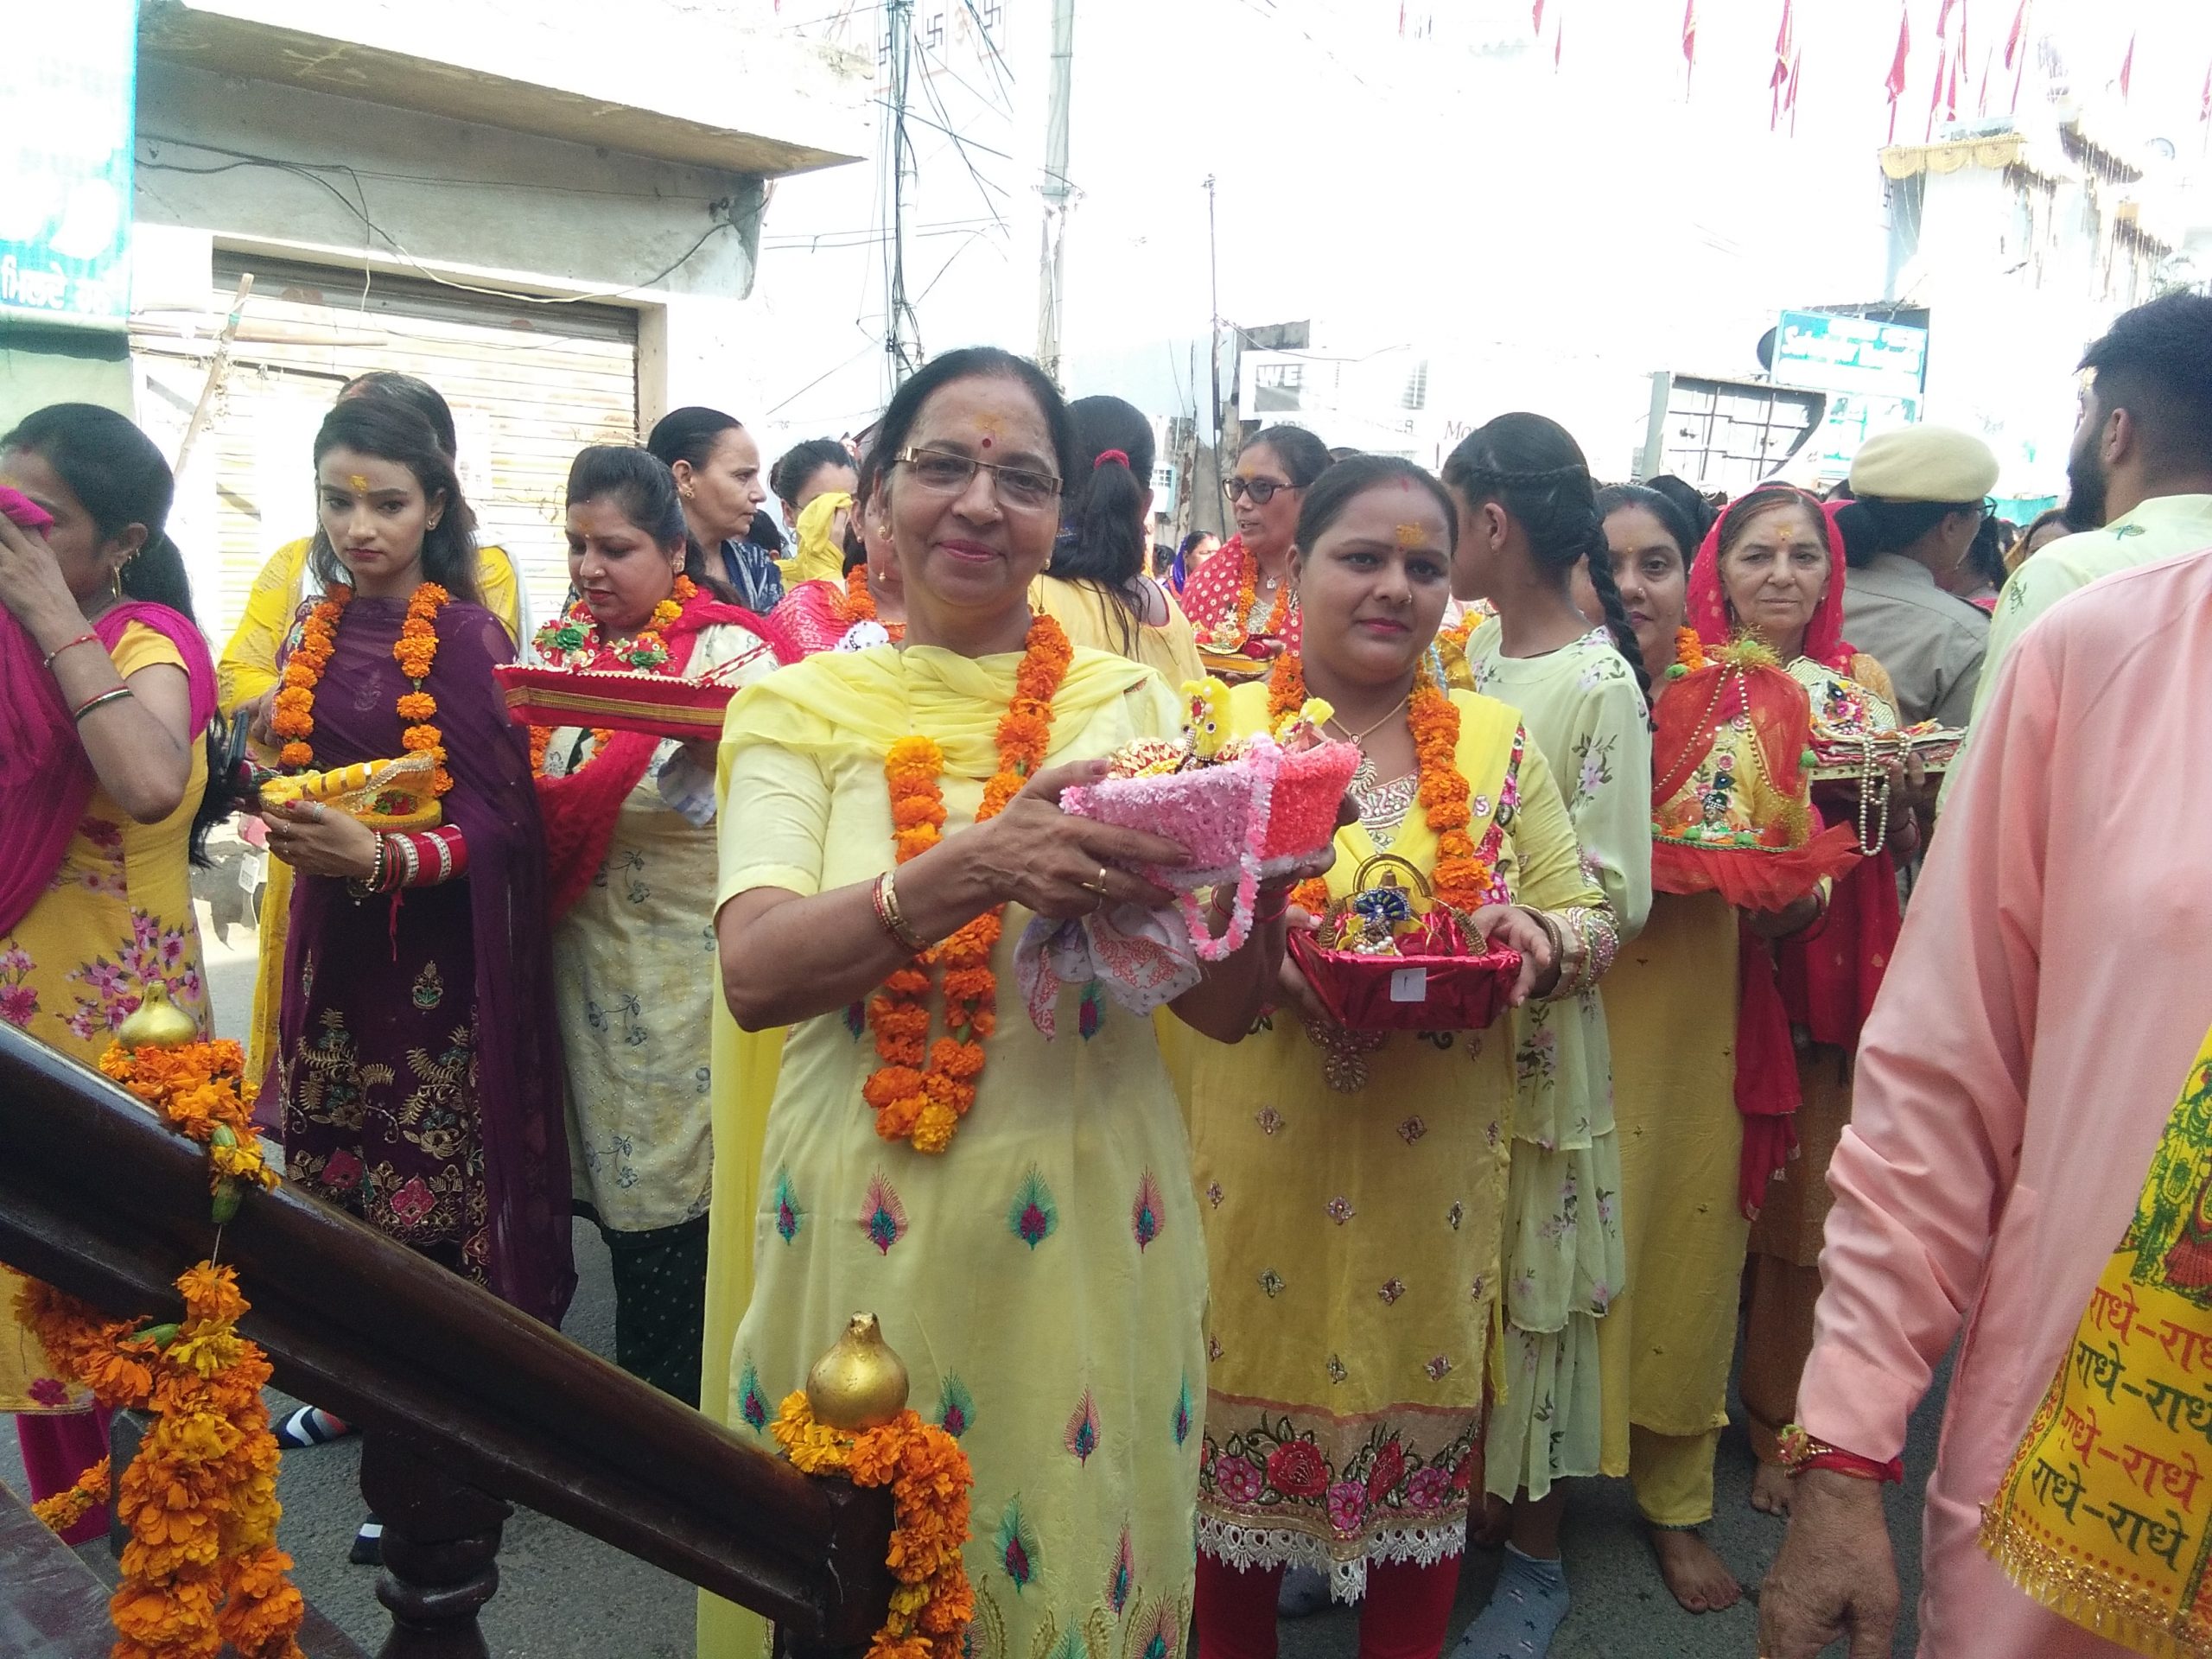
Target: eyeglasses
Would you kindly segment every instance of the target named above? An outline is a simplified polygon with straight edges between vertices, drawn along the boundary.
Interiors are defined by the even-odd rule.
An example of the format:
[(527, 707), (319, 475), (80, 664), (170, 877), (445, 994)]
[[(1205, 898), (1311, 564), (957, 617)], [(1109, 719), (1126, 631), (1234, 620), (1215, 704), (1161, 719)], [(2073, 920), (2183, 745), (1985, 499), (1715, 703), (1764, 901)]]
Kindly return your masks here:
[(991, 474), (997, 498), (1001, 504), (1032, 509), (1049, 505), (1061, 493), (1062, 480), (1050, 474), (1026, 467), (987, 462), (950, 452), (911, 447), (898, 453), (894, 458), (924, 487), (934, 493), (956, 494), (965, 490), (979, 469)]
[(1224, 480), (1222, 486), (1227, 500), (1233, 503), (1242, 495), (1248, 495), (1255, 505), (1265, 505), (1278, 492), (1304, 487), (1287, 481), (1263, 477), (1248, 479), (1232, 476)]

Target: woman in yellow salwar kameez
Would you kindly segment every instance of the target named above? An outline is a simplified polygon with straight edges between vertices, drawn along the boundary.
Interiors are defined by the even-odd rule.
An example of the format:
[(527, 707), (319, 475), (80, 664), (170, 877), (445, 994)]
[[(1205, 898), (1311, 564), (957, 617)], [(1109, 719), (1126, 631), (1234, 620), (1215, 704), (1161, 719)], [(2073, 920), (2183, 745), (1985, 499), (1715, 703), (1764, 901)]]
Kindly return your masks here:
[[(1190, 1044), (1188, 1093), (1211, 1273), (1205, 1465), (1199, 1490), (1200, 1659), (1271, 1659), (1278, 1585), (1287, 1567), (1325, 1570), (1339, 1599), (1363, 1599), (1360, 1652), (1369, 1659), (1434, 1659), (1456, 1588), (1489, 1395), (1515, 1062), (1503, 1023), (1488, 1032), (1357, 1034), (1327, 1023), (1300, 978), (1287, 970), (1286, 1006), (1243, 1047)], [(1444, 902), (1527, 957), (1519, 993), (1571, 996), (1604, 968), (1610, 929), (1602, 893), (1585, 878), (1560, 792), (1513, 709), (1473, 693), (1444, 694), (1421, 665), (1447, 599), (1454, 524), (1449, 500), (1431, 476), (1403, 461), (1359, 456), (1338, 463), (1309, 489), (1299, 521), (1297, 570), (1305, 610), (1302, 651), (1281, 657), (1267, 681), (1236, 688), (1229, 707), (1235, 733), (1264, 729), (1312, 693), (1335, 706), (1326, 731), (1357, 741), (1365, 757), (1352, 785), (1360, 821), (1340, 830), (1326, 899), (1346, 899), (1391, 868), (1423, 909)]]
[[(1779, 792), (1774, 779), (1807, 744), (1808, 709), (1777, 667), (1746, 669), (1763, 683), (1758, 726), (1719, 703), (1705, 679), (1672, 690), (1689, 671), (1681, 662), (1689, 560), (1700, 537), (1673, 500), (1654, 490), (1628, 485), (1599, 492), (1614, 579), (1654, 690), (1662, 741), (1650, 809), (1657, 863), (1649, 919), (1605, 981), (1629, 1294), (1615, 1300), (1598, 1329), (1608, 1432), (1604, 1472), (1628, 1476), (1668, 1589), (1693, 1613), (1734, 1605), (1742, 1586), (1699, 1530), (1713, 1516), (1714, 1464), (1732, 1357), (1751, 1205), (1763, 1192), (1777, 1147), (1776, 1117), (1748, 1137), (1743, 1106), (1761, 1093), (1755, 1073), (1739, 1071), (1739, 929), (1751, 929), (1754, 950), (1815, 920), (1820, 899), (1808, 890), (1834, 846), (1803, 852), (1785, 844), (1811, 835), (1809, 790)], [(1685, 880), (1675, 863), (1736, 859), (1745, 880), (1765, 878), (1771, 907), (1738, 911), (1700, 872)], [(1705, 854), (1698, 841), (1749, 834), (1764, 840), (1758, 849)], [(1786, 1032), (1780, 1045), (1751, 1047), (1787, 1070)], [(1578, 603), (1595, 619), (1597, 597), (1578, 582)]]
[[(1049, 1043), (1012, 996), (1014, 947), (1033, 915), (1077, 918), (1109, 905), (1159, 908), (1169, 896), (1119, 866), (1181, 861), (1172, 842), (1060, 814), (1057, 790), (1103, 774), (1097, 758), (1135, 738), (1175, 735), (1183, 707), (1149, 669), (1074, 647), (1025, 597), (1051, 554), (1060, 485), (1077, 457), (1065, 405), (1033, 364), (980, 348), (939, 358), (902, 387), (877, 440), (889, 459), (878, 499), (900, 563), (907, 604), (906, 644), (812, 656), (741, 692), (725, 722), (719, 935), (726, 997), (744, 1026), (790, 1025), (766, 1122), (749, 1230), (722, 1245), (753, 1253), (751, 1300), (734, 1335), (724, 1398), (730, 1427), (760, 1439), (855, 1308), (872, 1309), (910, 1371), (913, 1407), (959, 1438), (976, 1475), (967, 1565), (977, 1605), (966, 1649), (986, 1659), (1172, 1659), (1191, 1611), (1192, 1510), (1204, 1402), (1204, 1251), (1185, 1131), (1149, 1018), (1109, 1006)], [(1232, 1039), (1249, 1028), (1281, 963), (1287, 882), (1262, 893), (1277, 918), (1169, 1004), (1197, 1029)], [(701, 1624), (706, 1652), (750, 1653), (747, 1634), (715, 1616)], [(734, 1071), (756, 1089), (766, 1074), (741, 1059)], [(915, 1026), (946, 1033), (924, 1052)]]

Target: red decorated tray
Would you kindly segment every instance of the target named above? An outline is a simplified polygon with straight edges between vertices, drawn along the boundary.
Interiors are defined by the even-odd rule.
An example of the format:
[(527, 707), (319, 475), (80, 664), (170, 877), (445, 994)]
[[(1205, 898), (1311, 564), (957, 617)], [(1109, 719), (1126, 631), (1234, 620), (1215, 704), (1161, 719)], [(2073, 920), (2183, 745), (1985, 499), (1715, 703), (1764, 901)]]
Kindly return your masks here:
[(1497, 947), (1478, 956), (1415, 954), (1379, 956), (1327, 949), (1303, 931), (1292, 933), (1287, 948), (1325, 1010), (1338, 1023), (1355, 1030), (1472, 1031), (1486, 1028), (1503, 1013), (1521, 971), (1522, 957), (1517, 951)]
[(512, 718), (520, 725), (597, 728), (639, 732), (683, 741), (712, 741), (719, 737), (726, 709), (739, 687), (708, 679), (690, 679), (654, 674), (506, 664), (493, 668)]

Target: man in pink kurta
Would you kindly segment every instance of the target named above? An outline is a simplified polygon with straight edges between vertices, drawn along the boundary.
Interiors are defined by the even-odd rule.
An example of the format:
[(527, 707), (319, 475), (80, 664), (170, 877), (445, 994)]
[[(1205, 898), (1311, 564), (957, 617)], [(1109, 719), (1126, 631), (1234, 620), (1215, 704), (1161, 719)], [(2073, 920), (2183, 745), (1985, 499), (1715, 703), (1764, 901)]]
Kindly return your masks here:
[[(1925, 1503), (1922, 1659), (2082, 1659), (2125, 1652), (2048, 1611), (2012, 1586), (1975, 1542), (1982, 1513), (2069, 1346), (2100, 1274), (2133, 1213), (2152, 1156), (2212, 1019), (2212, 549), (2112, 576), (2063, 601), (2024, 635), (2007, 662), (1923, 875), (1859, 1056), (1853, 1120), (1834, 1158), (1815, 1342), (1799, 1394), (1802, 1423), (1814, 1439), (1878, 1462), (1897, 1457), (1933, 1368), (1966, 1322)], [(1762, 1599), (1761, 1652), (1770, 1659), (1807, 1659), (1848, 1630), (1853, 1659), (1888, 1653), (1897, 1592), (1878, 1484), (1825, 1469), (1798, 1476), (1789, 1535)]]

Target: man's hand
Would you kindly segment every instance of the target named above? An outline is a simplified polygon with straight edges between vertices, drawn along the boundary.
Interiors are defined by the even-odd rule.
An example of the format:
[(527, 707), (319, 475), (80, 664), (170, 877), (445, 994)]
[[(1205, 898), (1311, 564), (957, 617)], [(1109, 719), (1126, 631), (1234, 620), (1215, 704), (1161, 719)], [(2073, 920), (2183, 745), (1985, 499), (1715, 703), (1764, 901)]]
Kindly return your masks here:
[(1765, 1580), (1760, 1599), (1758, 1650), (1762, 1659), (1815, 1659), (1829, 1643), (1847, 1635), (1849, 1659), (1887, 1659), (1898, 1608), (1899, 1589), (1878, 1483), (1827, 1470), (1812, 1470), (1795, 1477), (1792, 1510), (1783, 1545)]

